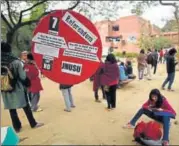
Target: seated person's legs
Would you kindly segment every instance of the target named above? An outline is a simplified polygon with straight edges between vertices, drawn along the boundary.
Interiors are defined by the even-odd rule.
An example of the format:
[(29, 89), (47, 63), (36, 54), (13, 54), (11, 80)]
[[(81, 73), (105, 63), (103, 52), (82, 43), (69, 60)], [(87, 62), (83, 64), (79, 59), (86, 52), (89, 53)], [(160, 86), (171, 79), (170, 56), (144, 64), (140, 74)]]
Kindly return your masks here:
[(133, 126), (135, 126), (136, 123), (140, 117), (144, 114), (149, 117), (160, 122), (162, 122), (162, 120), (159, 116), (155, 116), (154, 114), (155, 113), (147, 109), (141, 108), (136, 114), (133, 118), (129, 123), (130, 124)]

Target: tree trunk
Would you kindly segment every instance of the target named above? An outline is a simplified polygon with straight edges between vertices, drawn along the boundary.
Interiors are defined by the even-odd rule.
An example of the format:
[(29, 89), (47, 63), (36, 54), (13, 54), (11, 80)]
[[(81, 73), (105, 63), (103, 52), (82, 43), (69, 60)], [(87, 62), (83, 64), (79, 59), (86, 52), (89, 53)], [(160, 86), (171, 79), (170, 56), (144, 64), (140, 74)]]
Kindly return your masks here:
[(11, 30), (13, 31), (8, 31), (6, 35), (6, 39), (7, 43), (10, 43), (8, 44), (12, 45), (15, 32), (16, 31)]

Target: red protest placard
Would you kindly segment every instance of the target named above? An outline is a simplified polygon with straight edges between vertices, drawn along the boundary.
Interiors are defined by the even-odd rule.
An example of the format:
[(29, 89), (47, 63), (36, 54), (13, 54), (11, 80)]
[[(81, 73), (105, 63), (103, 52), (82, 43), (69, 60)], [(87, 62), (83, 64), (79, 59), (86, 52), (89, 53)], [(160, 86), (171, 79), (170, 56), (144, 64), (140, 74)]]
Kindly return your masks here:
[(100, 36), (93, 23), (85, 17), (77, 12), (64, 10), (58, 10), (48, 15), (41, 19), (34, 32), (32, 43), (32, 52), (37, 63), (37, 65), (46, 77), (58, 83), (70, 85), (79, 83), (87, 79), (93, 75), (97, 69), (99, 65), (102, 52), (102, 46)]

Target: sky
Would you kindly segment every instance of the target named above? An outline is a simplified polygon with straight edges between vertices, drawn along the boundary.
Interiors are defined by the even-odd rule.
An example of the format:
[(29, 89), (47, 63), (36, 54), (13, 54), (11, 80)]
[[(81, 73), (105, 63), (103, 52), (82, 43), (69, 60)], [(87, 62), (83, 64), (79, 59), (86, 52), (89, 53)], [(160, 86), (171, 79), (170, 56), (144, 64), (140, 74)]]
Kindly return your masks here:
[[(148, 8), (147, 8), (142, 16), (145, 19), (150, 20), (151, 23), (156, 25), (160, 27), (161, 29), (164, 26), (166, 21), (163, 20), (168, 20), (172, 18), (173, 18), (173, 16), (174, 8), (170, 6), (165, 6), (159, 5), (154, 7)], [(132, 15), (131, 12), (131, 8), (130, 6), (126, 6), (121, 10), (119, 12), (118, 20), (120, 17)], [(55, 5), (56, 8), (58, 8), (62, 7), (62, 4), (59, 4)], [(95, 21), (101, 21), (100, 17), (99, 17), (95, 19), (97, 20)]]

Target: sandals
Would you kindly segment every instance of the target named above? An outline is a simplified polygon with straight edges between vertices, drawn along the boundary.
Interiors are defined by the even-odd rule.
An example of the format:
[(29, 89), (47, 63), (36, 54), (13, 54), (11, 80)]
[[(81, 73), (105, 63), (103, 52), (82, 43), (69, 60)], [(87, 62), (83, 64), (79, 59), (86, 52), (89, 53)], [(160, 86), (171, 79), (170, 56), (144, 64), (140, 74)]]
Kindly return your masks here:
[(169, 146), (169, 142), (167, 140), (163, 140), (162, 145), (163, 146)]
[(168, 91), (174, 92), (176, 90), (172, 89), (168, 89)]
[(129, 123), (125, 125), (124, 124), (123, 128), (128, 129), (134, 129), (136, 127), (134, 126)]
[(94, 101), (100, 103), (102, 101), (98, 100), (96, 100)]
[(77, 106), (73, 105), (70, 107), (74, 108)]
[(64, 109), (64, 111), (69, 112), (71, 112), (71, 110)]

